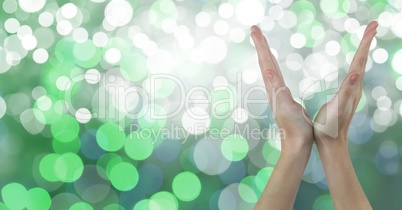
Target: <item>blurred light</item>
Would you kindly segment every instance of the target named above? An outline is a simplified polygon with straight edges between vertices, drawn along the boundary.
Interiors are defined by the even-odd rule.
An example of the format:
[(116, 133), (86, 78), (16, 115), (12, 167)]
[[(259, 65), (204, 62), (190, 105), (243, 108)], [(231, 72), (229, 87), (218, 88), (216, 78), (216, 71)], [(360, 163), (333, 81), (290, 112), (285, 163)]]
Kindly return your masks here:
[(141, 138), (141, 131), (136, 131), (127, 136), (127, 137), (125, 141), (124, 148), (124, 150), (128, 156), (134, 160), (142, 160), (146, 159), (152, 154), (154, 146), (153, 142), (150, 140)]
[(166, 33), (173, 33), (175, 30), (177, 26), (177, 24), (175, 20), (171, 18), (167, 18), (162, 21), (162, 30)]
[(70, 22), (66, 20), (61, 20), (63, 21), (58, 22), (57, 27), (57, 32), (61, 35), (66, 35), (70, 34), (73, 29), (73, 27)]
[(275, 26), (275, 22), (273, 18), (269, 16), (267, 16), (263, 18), (260, 23), (260, 26), (263, 31), (271, 31)]
[(221, 151), (224, 157), (231, 161), (237, 161), (241, 160), (247, 155), (249, 148), (249, 146), (247, 140), (242, 136), (237, 134), (232, 134), (222, 140)]
[(119, 62), (121, 58), (121, 54), (119, 50), (115, 48), (111, 48), (107, 50), (105, 54), (105, 60), (112, 64), (118, 63)]
[(22, 38), (22, 46), (27, 50), (33, 50), (37, 45), (37, 40), (35, 36), (31, 35), (27, 35)]
[(113, 123), (109, 123), (103, 124), (97, 131), (96, 135), (96, 139), (99, 145), (103, 150), (111, 152), (117, 151), (121, 149), (124, 145), (125, 139), (126, 139), (126, 135), (124, 134), (123, 129), (117, 124)]
[(206, 174), (211, 175), (217, 175), (222, 173), (228, 169), (231, 163), (231, 162), (223, 156), (220, 150), (220, 141), (213, 140), (209, 139), (204, 139), (198, 141), (195, 146), (193, 154), (193, 158), (196, 166), (199, 170)]
[(352, 18), (348, 18), (344, 23), (344, 27), (345, 31), (347, 31), (349, 33), (353, 33), (357, 32), (357, 28), (358, 30), (360, 26), (360, 24), (357, 19)]
[(122, 162), (115, 164), (110, 171), (109, 176), (109, 178), (113, 186), (117, 189), (121, 191), (127, 191), (133, 189), (137, 184), (139, 179), (139, 175), (137, 169), (131, 163), (125, 162)]
[(16, 33), (18, 30), (20, 26), (20, 24), (18, 20), (14, 18), (10, 18), (8, 19), (4, 22), (4, 26), (5, 30), (9, 33)]
[[(9, 208), (12, 209), (21, 209), (25, 208), (28, 202), (29, 196), (26, 188), (22, 185), (14, 182), (15, 183), (10, 183), (4, 186), (1, 191), (2, 196), (4, 204)], [(14, 196), (17, 195), (19, 196)]]
[(338, 42), (333, 40), (329, 41), (325, 46), (325, 49), (328, 55), (333, 56), (337, 55), (340, 51), (340, 46)]
[(303, 66), (303, 62), (304, 62), (303, 58), (300, 54), (296, 53), (290, 53), (286, 58), (286, 66), (291, 70), (296, 71), (300, 70)]
[(95, 46), (100, 47), (105, 47), (107, 45), (108, 41), (108, 37), (106, 33), (102, 32), (96, 32), (93, 36), (93, 42)]
[(378, 109), (383, 110), (381, 111), (385, 111), (389, 109), (390, 109), (390, 108), (392, 104), (392, 103), (391, 99), (386, 96), (382, 96), (377, 99), (377, 105)]
[(204, 109), (198, 107), (194, 107), (187, 110), (186, 110), (182, 117), (182, 124), (185, 130), (189, 133), (195, 135), (199, 135), (208, 131), (211, 122), (210, 118), (208, 114)]
[(83, 124), (89, 122), (91, 119), (91, 114), (89, 110), (85, 108), (81, 108), (77, 110), (75, 114), (75, 118), (76, 118), (78, 122), (83, 123)]
[(292, 36), (290, 38), (290, 43), (293, 47), (297, 48), (301, 48), (305, 46), (306, 42), (306, 39), (304, 35), (300, 33), (294, 33), (296, 34), (292, 34)]
[(107, 5), (105, 9), (105, 20), (110, 24), (113, 26), (119, 27), (123, 26), (127, 24), (131, 21), (133, 14), (133, 9), (131, 5), (127, 1), (123, 0), (113, 0), (115, 1), (110, 1)]
[(284, 28), (289, 29), (295, 27), (295, 26), (297, 23), (297, 17), (294, 12), (293, 12), (289, 10), (285, 10), (283, 16), (279, 21), (279, 24)]
[(402, 50), (400, 50), (398, 51), (394, 54), (392, 61), (392, 64), (393, 70), (402, 75)]
[(40, 49), (35, 50), (33, 54), (33, 59), (36, 63), (41, 64), (45, 63), (48, 60), (49, 56), (48, 52), (44, 49), (42, 48), (38, 48)]
[(172, 190), (176, 197), (183, 201), (191, 201), (195, 199), (199, 196), (202, 187), (199, 178), (194, 174), (190, 172), (182, 172), (175, 176), (172, 183)]
[(381, 144), (381, 145), (376, 155), (375, 160), (375, 161), (377, 168), (382, 174), (387, 175), (392, 175), (396, 173), (398, 171), (400, 159), (397, 145), (394, 142), (390, 141), (386, 141)]
[(10, 14), (15, 12), (17, 10), (18, 6), (17, 2), (14, 0), (5, 0), (3, 3), (3, 9), (5, 12)]
[(397, 88), (402, 91), (402, 76), (396, 79), (396, 83), (395, 83)]
[(228, 19), (232, 17), (234, 13), (234, 7), (229, 3), (224, 3), (220, 5), (218, 11), (219, 15), (223, 18)]
[(74, 18), (77, 14), (78, 10), (76, 6), (72, 3), (68, 3), (64, 5), (61, 8), (61, 12), (62, 14), (65, 18), (70, 19)]
[[(153, 194), (158, 191), (162, 187), (164, 179), (164, 175), (162, 171), (159, 167), (158, 165), (153, 164), (149, 163), (145, 163), (138, 169), (140, 179), (139, 180), (137, 187), (138, 187), (144, 192), (147, 194)], [(132, 199), (130, 196), (130, 200)]]
[(195, 19), (198, 26), (203, 27), (205, 27), (209, 25), (211, 20), (211, 19), (210, 15), (206, 12), (203, 11), (201, 12), (196, 15), (196, 19)]
[(83, 43), (83, 42), (87, 41), (88, 37), (88, 31), (87, 33), (86, 29), (82, 28), (78, 28), (73, 31), (73, 37), (75, 41), (79, 43)]
[(7, 106), (3, 98), (0, 96), (0, 119), (3, 117), (6, 112), (7, 108)]
[(45, 6), (46, 0), (19, 0), (18, 2), (21, 9), (28, 13), (33, 13), (37, 12), (43, 8)]
[(230, 30), (230, 35), (229, 33), (230, 39), (231, 41), (235, 43), (239, 43), (243, 42), (245, 38), (245, 34), (243, 30), (239, 28), (234, 28)]
[(209, 36), (201, 41), (200, 46), (204, 54), (205, 58), (205, 62), (209, 63), (214, 64), (221, 62), (226, 57), (227, 51), (227, 46), (225, 42), (221, 38), (214, 36)]
[(333, 210), (334, 208), (334, 206), (330, 195), (326, 194), (320, 196), (316, 199), (315, 200), (313, 204), (313, 210)]
[(86, 71), (84, 77), (87, 83), (92, 84), (96, 84), (100, 81), (101, 77), (101, 75), (97, 69), (90, 69)]
[(376, 100), (377, 100), (381, 97), (386, 95), (387, 93), (384, 87), (380, 86), (377, 86), (373, 88), (371, 92), (372, 97)]
[(71, 82), (69, 78), (65, 76), (60, 76), (62, 77), (57, 78), (56, 82), (56, 86), (59, 90), (64, 91), (69, 90), (71, 86)]
[(53, 15), (49, 12), (45, 11), (46, 12), (41, 13), (38, 18), (38, 21), (40, 25), (44, 27), (48, 27), (52, 25), (54, 21), (54, 19)]
[[(150, 200), (156, 203), (159, 207), (160, 208), (155, 208), (157, 209), (161, 209), (163, 208), (173, 210), (177, 210), (179, 206), (177, 199), (172, 193), (165, 191), (161, 191), (151, 196)], [(154, 207), (150, 208), (153, 209), (155, 209)], [(150, 207), (152, 206), (151, 204)]]
[(243, 71), (241, 76), (244, 83), (249, 84), (254, 84), (257, 80), (259, 75), (259, 71), (257, 74), (256, 70), (252, 69), (247, 69)]
[(254, 25), (258, 23), (263, 19), (264, 15), (264, 7), (259, 0), (242, 0), (237, 4), (236, 9), (236, 17), (241, 24), (248, 26)]
[(214, 30), (217, 35), (221, 35), (222, 36), (228, 33), (229, 29), (229, 26), (226, 21), (222, 20), (217, 20), (219, 21), (215, 22), (214, 26)]
[(248, 119), (248, 114), (246, 110), (242, 108), (238, 108), (234, 110), (233, 111), (232, 116), (231, 116), (235, 122), (240, 123), (238, 124), (245, 123)]
[(381, 48), (377, 48), (379, 49), (374, 50), (373, 55), (373, 60), (377, 63), (381, 64), (386, 62), (388, 59), (388, 53), (385, 49)]
[(275, 20), (277, 21), (283, 18), (284, 14), (283, 8), (281, 6), (277, 5), (274, 5), (270, 7), (269, 12), (268, 12), (270, 17), (271, 17)]

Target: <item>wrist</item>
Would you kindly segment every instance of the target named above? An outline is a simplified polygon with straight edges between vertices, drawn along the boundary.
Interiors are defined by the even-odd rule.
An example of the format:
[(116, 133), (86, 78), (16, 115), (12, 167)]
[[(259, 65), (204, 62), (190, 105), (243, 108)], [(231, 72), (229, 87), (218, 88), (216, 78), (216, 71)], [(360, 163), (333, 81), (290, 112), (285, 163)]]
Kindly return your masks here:
[(338, 137), (340, 138), (326, 139), (324, 140), (320, 139), (316, 139), (317, 150), (318, 149), (320, 153), (320, 155), (331, 156), (345, 155), (349, 156), (347, 141), (347, 139), (346, 138)]
[(309, 157), (311, 152), (312, 148), (313, 141), (297, 141), (302, 143), (293, 143), (296, 141), (293, 141), (288, 144), (285, 142), (284, 141), (281, 145), (281, 156), (298, 157), (305, 156)]

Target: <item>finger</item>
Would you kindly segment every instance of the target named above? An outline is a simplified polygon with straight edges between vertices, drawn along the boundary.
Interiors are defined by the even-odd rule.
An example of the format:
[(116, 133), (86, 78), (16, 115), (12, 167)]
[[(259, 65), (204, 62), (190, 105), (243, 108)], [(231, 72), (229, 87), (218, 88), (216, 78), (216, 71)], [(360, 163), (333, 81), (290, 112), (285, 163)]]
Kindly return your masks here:
[(370, 47), (372, 41), (376, 33), (376, 29), (378, 25), (377, 21), (373, 21), (367, 26), (360, 44), (352, 61), (349, 72), (347, 76), (342, 83), (342, 84), (338, 93), (340, 98), (341, 105), (347, 106), (351, 105), (355, 109), (360, 101), (362, 89), (362, 85), (365, 71), (368, 54)]
[(275, 68), (274, 64), (271, 58), (270, 52), (267, 46), (267, 43), (260, 29), (256, 26), (252, 26), (251, 31), (252, 29), (252, 31), (251, 35), (257, 51), (260, 66), (261, 70), (266, 70), (270, 69), (274, 70)]
[(359, 84), (363, 79), (363, 75), (365, 71), (370, 46), (374, 37), (376, 33), (376, 29), (378, 25), (377, 21), (372, 21), (366, 28), (362, 39), (354, 57), (351, 64), (350, 68), (349, 73), (356, 72), (357, 72), (362, 75), (359, 78)]
[(359, 85), (360, 77), (364, 76), (358, 72), (353, 72), (348, 74), (346, 78), (344, 80), (338, 93), (337, 94), (339, 98), (339, 112), (343, 117), (347, 117), (344, 119), (352, 119), (349, 117), (353, 116), (361, 98), (362, 94), (362, 85)]
[(258, 59), (262, 75), (268, 94), (270, 102), (272, 101), (270, 97), (273, 91), (278, 88), (284, 86), (284, 82), (275, 58), (272, 54), (269, 47), (268, 43), (265, 38), (261, 31), (256, 25), (251, 28), (252, 31), (251, 36), (253, 39), (255, 46), (257, 50)]
[(259, 28), (255, 25), (251, 27), (252, 32), (251, 35), (255, 44), (257, 51), (261, 71), (273, 70), (283, 81), (283, 78), (281, 74), (280, 69), (275, 58), (271, 52), (270, 48), (266, 39)]

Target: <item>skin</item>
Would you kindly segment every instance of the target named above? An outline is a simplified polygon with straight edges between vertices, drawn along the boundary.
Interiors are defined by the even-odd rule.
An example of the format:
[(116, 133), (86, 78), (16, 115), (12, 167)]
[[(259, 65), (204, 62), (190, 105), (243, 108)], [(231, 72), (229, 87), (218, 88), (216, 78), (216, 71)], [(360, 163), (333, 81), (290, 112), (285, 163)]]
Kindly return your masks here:
[(267, 92), (268, 99), (279, 129), (283, 130), (285, 134), (281, 140), (281, 154), (276, 166), (259, 200), (254, 209), (265, 209), (286, 210), (292, 208), (302, 176), (310, 155), (314, 136), (312, 124), (304, 109), (299, 103), (295, 102), (288, 88), (286, 86), (282, 74), (266, 40), (261, 31), (257, 26), (253, 26), (251, 35), (255, 44), (257, 51), (259, 63), (263, 79)]
[(356, 176), (347, 148), (347, 135), (349, 126), (361, 96), (364, 72), (370, 45), (375, 34), (378, 23), (374, 21), (367, 26), (361, 42), (353, 60), (348, 74), (334, 98), (321, 107), (314, 123), (309, 118), (304, 108), (294, 100), (286, 85), (276, 60), (272, 53), (265, 37), (257, 26), (253, 26), (251, 35), (256, 47), (260, 69), (267, 92), (268, 99), (279, 129), (283, 130), (285, 134), (281, 140), (281, 155), (269, 180), (259, 200), (254, 209), (263, 209), (288, 210), (292, 208), (301, 179), (309, 158), (314, 140), (315, 140), (324, 168), (335, 209), (347, 210), (352, 209), (372, 209), (364, 193)]

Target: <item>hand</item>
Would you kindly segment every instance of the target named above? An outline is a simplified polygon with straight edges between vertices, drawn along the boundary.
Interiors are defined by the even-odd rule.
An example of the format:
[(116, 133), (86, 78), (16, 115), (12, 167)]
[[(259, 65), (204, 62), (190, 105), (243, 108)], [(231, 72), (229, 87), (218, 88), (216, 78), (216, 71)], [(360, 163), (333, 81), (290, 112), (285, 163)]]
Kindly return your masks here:
[(303, 172), (310, 156), (313, 140), (313, 129), (311, 119), (307, 115), (305, 110), (299, 103), (295, 102), (289, 90), (286, 86), (278, 64), (272, 53), (265, 37), (257, 26), (253, 26), (251, 35), (255, 44), (257, 51), (259, 63), (269, 102), (277, 124), (281, 134), (281, 155), (269, 180), (259, 200), (255, 206), (255, 209), (279, 210), (292, 208)]
[(290, 153), (292, 154), (299, 151), (299, 149), (304, 148), (310, 151), (313, 141), (313, 132), (312, 123), (305, 110), (300, 104), (295, 101), (285, 83), (279, 67), (276, 60), (271, 51), (266, 39), (263, 35), (261, 31), (257, 26), (253, 26), (251, 35), (256, 47), (258, 56), (259, 64), (262, 74), (263, 79), (267, 92), (268, 99), (279, 129), (283, 131), (284, 136), (281, 140), (282, 149), (282, 153)]
[(318, 113), (314, 123), (314, 136), (317, 144), (326, 143), (330, 142), (331, 140), (342, 144), (346, 146), (348, 130), (351, 121), (362, 94), (362, 87), (363, 81), (369, 49), (374, 36), (375, 36), (378, 23), (374, 21), (367, 26), (361, 42), (351, 64), (348, 75), (347, 76), (342, 83), (340, 89), (333, 99), (322, 106)]
[(367, 27), (351, 65), (348, 75), (342, 83), (340, 89), (333, 99), (324, 105), (318, 113), (314, 125), (314, 135), (327, 179), (329, 188), (335, 209), (372, 209), (370, 204), (356, 176), (347, 148), (347, 136), (349, 126), (357, 106), (361, 97), (363, 80), (369, 50), (373, 37), (375, 36), (378, 23), (373, 20)]

